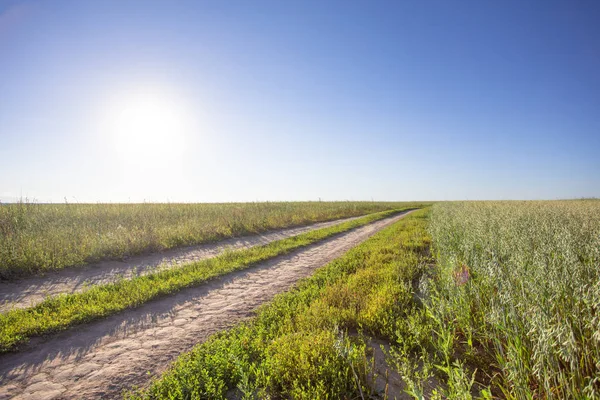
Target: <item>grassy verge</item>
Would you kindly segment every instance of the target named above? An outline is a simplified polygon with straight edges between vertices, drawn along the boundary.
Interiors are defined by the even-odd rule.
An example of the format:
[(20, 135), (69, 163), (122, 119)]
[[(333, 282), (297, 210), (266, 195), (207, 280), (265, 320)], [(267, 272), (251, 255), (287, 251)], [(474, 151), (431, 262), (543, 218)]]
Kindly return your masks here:
[(292, 291), (280, 295), (261, 309), (253, 320), (216, 335), (190, 352), (182, 355), (166, 373), (146, 390), (127, 394), (130, 399), (154, 399), (223, 398), (234, 389), (244, 398), (292, 398), (311, 399), (342, 398), (365, 398), (375, 395), (372, 384), (371, 365), (367, 356), (368, 348), (364, 337), (355, 332), (381, 337), (394, 342), (406, 334), (423, 315), (413, 299), (412, 282), (418, 277), (426, 264), (429, 239), (426, 231), (427, 211), (423, 210), (414, 213), (382, 231), (336, 260), (319, 270), (311, 277), (302, 281)]
[(365, 217), (330, 227), (305, 233), (297, 236), (273, 242), (266, 245), (235, 251), (227, 252), (214, 258), (203, 260), (176, 268), (170, 269), (109, 284), (95, 286), (81, 293), (56, 296), (30, 308), (11, 311), (0, 315), (0, 352), (5, 352), (13, 349), (33, 336), (40, 335), (63, 329), (109, 315), (131, 307), (135, 307), (159, 296), (175, 292), (188, 287), (196, 285), (209, 279), (229, 272), (246, 268), (253, 264), (288, 252), (346, 231), (395, 214), (401, 210), (392, 210), (369, 215)]
[(401, 208), (421, 207), (415, 203), (363, 202), (296, 202), (205, 204), (41, 204), (22, 202), (15, 204), (0, 204), (0, 279), (11, 279), (41, 272), (113, 258), (212, 241), (230, 237), (319, 222)]

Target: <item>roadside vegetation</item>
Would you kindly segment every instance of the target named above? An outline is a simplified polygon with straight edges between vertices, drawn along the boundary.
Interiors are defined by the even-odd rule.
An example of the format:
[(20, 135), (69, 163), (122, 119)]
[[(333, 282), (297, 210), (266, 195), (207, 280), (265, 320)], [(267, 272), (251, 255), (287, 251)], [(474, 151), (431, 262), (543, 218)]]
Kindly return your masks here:
[(126, 394), (131, 399), (157, 399), (224, 398), (227, 394), (246, 398), (292, 398), (309, 399), (364, 398), (375, 394), (373, 387), (367, 334), (382, 337), (393, 343), (411, 329), (411, 321), (403, 318), (413, 314), (420, 315), (413, 300), (412, 282), (421, 274), (427, 264), (427, 250), (429, 241), (426, 231), (426, 211), (417, 211), (377, 234), (367, 241), (320, 269), (311, 277), (302, 281), (291, 291), (277, 296), (272, 302), (261, 308), (255, 318), (228, 331), (217, 334), (177, 360), (169, 371), (145, 390)]
[[(537, 202), (476, 202), (438, 203), (431, 208), (413, 213), (319, 270), (315, 274), (261, 308), (252, 320), (215, 335), (178, 359), (168, 371), (144, 389), (124, 394), (128, 399), (246, 398), (292, 398), (297, 399), (332, 398), (390, 398), (408, 396), (417, 399), (535, 399), (600, 398), (600, 204), (599, 200)], [(374, 343), (385, 343), (387, 373), (378, 378), (372, 354)], [(396, 374), (401, 381), (401, 388), (393, 387), (388, 378)], [(382, 388), (374, 383), (383, 377), (389, 384)]]
[(15, 204), (0, 204), (0, 280), (12, 279), (51, 270), (94, 262), (104, 259), (118, 259), (132, 255), (213, 241), (230, 237), (356, 216), (405, 207), (418, 207), (416, 203), (368, 202), (286, 202), (206, 204), (40, 204), (22, 201)]
[(245, 269), (257, 263), (333, 236), (338, 234), (399, 213), (402, 209), (376, 213), (357, 219), (292, 237), (272, 242), (266, 245), (226, 252), (216, 257), (203, 260), (129, 279), (123, 279), (114, 283), (94, 286), (80, 293), (59, 295), (48, 299), (32, 307), (24, 309), (16, 309), (0, 315), (0, 353), (12, 350), (33, 336), (49, 333), (110, 315), (125, 309), (138, 306), (159, 296), (166, 295), (201, 283), (211, 278), (237, 270)]

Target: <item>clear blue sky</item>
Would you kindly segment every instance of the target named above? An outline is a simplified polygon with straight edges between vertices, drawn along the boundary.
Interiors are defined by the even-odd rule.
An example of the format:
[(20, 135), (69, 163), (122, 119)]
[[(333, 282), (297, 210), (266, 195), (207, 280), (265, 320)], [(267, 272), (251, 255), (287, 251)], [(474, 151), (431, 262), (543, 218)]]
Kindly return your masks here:
[(144, 1), (0, 1), (0, 200), (9, 201), (21, 196), (44, 201), (196, 201), (312, 200), (518, 199), (600, 197), (600, 4), (597, 0), (565, 1)]

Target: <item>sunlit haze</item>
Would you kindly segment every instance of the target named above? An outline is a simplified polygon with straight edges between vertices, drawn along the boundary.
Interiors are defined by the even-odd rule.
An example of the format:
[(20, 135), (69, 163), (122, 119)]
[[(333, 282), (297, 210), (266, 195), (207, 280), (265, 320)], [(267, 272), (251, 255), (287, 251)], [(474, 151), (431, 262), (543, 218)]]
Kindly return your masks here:
[(427, 2), (365, 1), (0, 1), (0, 202), (10, 202), (22, 198), (44, 202), (129, 202), (152, 201), (193, 202), (305, 200), (546, 199), (600, 196), (600, 1)]

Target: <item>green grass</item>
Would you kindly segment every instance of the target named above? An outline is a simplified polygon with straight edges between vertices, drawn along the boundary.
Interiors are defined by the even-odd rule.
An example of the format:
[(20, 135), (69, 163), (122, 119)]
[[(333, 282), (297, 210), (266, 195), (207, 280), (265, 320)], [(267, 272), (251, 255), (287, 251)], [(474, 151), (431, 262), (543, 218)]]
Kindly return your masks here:
[(273, 301), (260, 309), (256, 317), (226, 332), (219, 333), (180, 357), (168, 371), (145, 390), (126, 394), (131, 399), (218, 399), (235, 390), (246, 398), (351, 399), (374, 395), (366, 335), (373, 335), (394, 341), (409, 328), (417, 308), (413, 300), (412, 282), (420, 275), (428, 259), (427, 210), (416, 212), (384, 230), (316, 272), (313, 276), (300, 282), (294, 290), (277, 296)]
[(261, 203), (195, 204), (40, 204), (21, 202), (16, 204), (0, 204), (0, 279), (12, 279), (46, 271), (113, 258), (218, 240), (229, 237), (262, 232), (268, 230), (361, 215), (404, 207), (418, 207), (417, 203), (363, 202), (291, 202)]
[(166, 295), (203, 282), (209, 279), (229, 272), (246, 268), (253, 264), (288, 252), (346, 231), (395, 214), (401, 210), (391, 210), (374, 214), (330, 227), (309, 232), (289, 238), (272, 242), (267, 245), (227, 252), (214, 258), (199, 261), (179, 267), (109, 284), (95, 286), (81, 293), (56, 296), (30, 308), (14, 310), (0, 315), (0, 352), (13, 350), (33, 336), (40, 335), (63, 329), (112, 314), (128, 308), (135, 307), (161, 295)]

